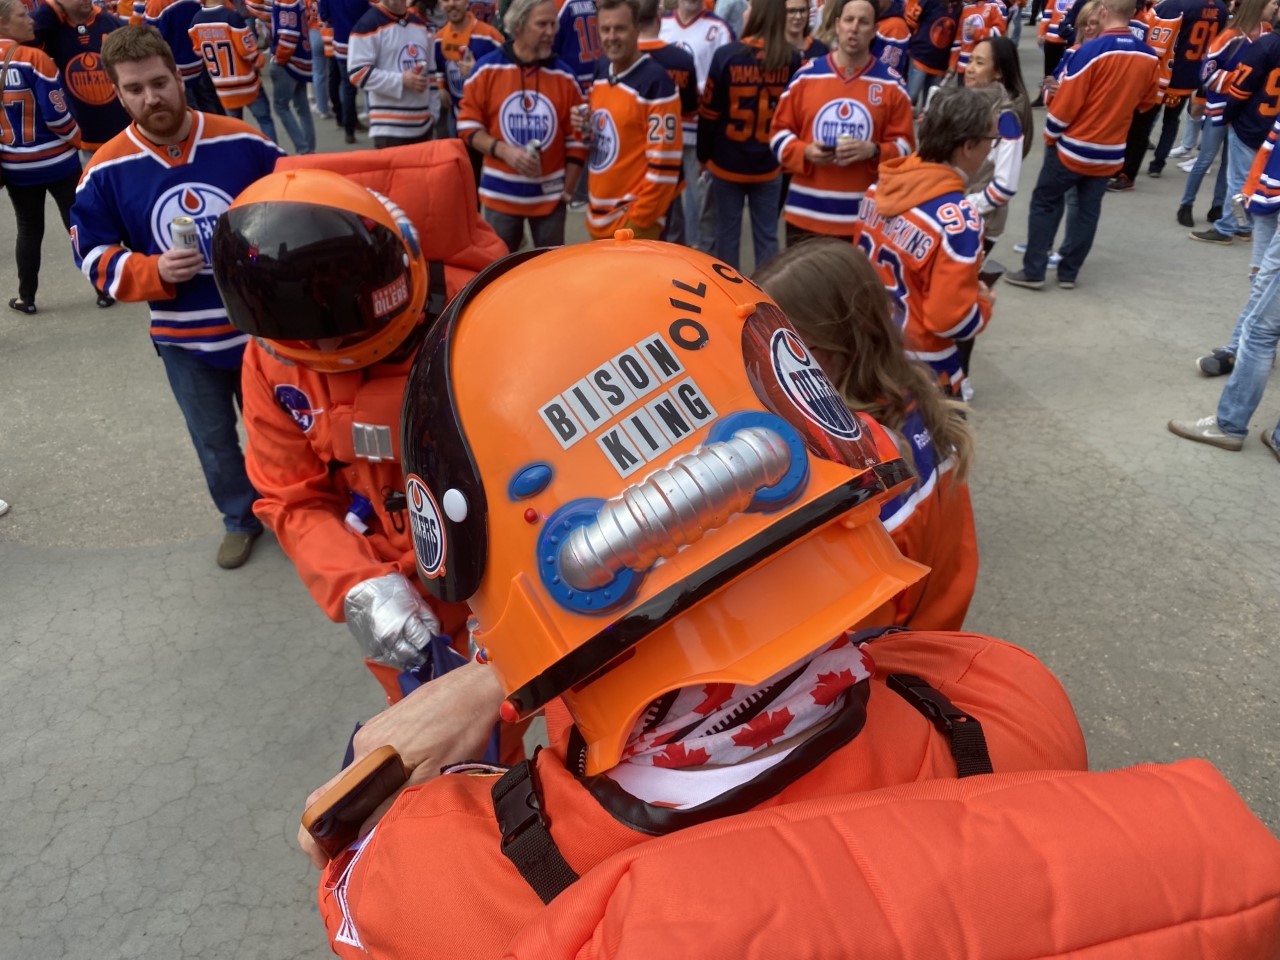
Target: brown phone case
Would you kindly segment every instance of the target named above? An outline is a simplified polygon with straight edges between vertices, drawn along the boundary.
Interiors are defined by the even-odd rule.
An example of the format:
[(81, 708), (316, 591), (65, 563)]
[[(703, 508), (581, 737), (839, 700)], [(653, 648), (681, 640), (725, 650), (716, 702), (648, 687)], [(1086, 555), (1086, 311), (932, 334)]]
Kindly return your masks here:
[(302, 817), (302, 825), (329, 859), (333, 859), (357, 839), (360, 827), (379, 805), (404, 785), (409, 777), (400, 756), (392, 746), (382, 746), (349, 767), (335, 784), (305, 810)]

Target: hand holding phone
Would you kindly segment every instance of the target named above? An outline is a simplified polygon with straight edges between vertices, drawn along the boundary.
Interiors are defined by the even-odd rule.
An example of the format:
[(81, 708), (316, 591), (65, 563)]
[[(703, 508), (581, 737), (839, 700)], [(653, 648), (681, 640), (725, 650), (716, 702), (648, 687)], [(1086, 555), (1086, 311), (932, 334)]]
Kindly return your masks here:
[(399, 755), (392, 746), (381, 746), (350, 766), (328, 790), (306, 808), (302, 818), (302, 827), (331, 861), (358, 838), (360, 827), (386, 799), (390, 797), (406, 783), (408, 775)]
[(989, 288), (993, 287), (1006, 271), (1006, 267), (995, 260), (984, 260), (978, 275), (979, 280)]

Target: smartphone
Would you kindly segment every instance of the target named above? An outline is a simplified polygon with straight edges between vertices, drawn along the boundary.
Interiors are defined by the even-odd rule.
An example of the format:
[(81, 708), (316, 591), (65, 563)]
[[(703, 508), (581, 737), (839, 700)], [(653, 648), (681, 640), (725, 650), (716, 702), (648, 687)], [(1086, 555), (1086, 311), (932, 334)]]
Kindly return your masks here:
[(348, 768), (334, 785), (304, 811), (302, 825), (329, 859), (333, 859), (357, 839), (360, 827), (378, 806), (406, 783), (408, 775), (397, 751), (392, 746), (382, 746)]
[(993, 260), (985, 260), (979, 272), (979, 279), (986, 284), (988, 288), (992, 288), (1000, 278), (1006, 271), (1006, 268), (1001, 264)]

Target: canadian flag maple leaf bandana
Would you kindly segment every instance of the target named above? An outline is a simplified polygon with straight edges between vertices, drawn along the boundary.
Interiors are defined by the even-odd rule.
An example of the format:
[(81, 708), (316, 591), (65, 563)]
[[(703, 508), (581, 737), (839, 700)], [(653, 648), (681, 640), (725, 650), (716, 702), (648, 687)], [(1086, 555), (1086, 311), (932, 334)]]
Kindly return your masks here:
[[(629, 792), (647, 802), (680, 808), (697, 804), (759, 774), (764, 767), (775, 765), (843, 708), (847, 692), (856, 684), (869, 681), (875, 666), (868, 653), (843, 635), (816, 654), (757, 685), (712, 684), (680, 689), (653, 702), (637, 723), (625, 745), (619, 765), (605, 774)], [(664, 775), (663, 771), (698, 772), (715, 775), (696, 777)]]

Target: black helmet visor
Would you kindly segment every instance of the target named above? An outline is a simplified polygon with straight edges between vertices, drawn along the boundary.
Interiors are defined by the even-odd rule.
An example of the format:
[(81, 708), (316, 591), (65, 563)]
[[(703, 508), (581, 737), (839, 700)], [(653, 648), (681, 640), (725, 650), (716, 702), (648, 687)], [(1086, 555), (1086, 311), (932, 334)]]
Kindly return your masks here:
[(232, 209), (218, 219), (213, 238), (214, 277), (233, 325), (245, 333), (270, 340), (309, 341), (373, 333), (385, 325), (410, 299), (410, 281), (404, 245), (396, 233), (384, 224), (352, 212), (318, 204), (276, 202), (250, 204)]

